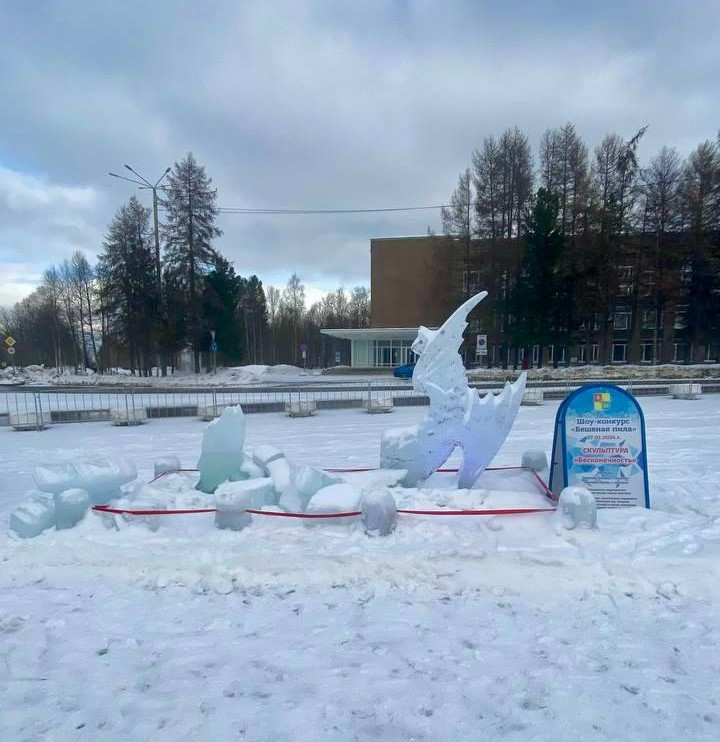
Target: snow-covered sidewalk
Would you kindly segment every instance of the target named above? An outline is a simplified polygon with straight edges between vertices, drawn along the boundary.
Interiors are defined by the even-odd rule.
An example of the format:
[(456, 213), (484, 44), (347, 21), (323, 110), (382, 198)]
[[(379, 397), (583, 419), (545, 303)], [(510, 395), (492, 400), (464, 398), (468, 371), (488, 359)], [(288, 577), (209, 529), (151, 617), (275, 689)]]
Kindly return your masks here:
[[(32, 465), (82, 456), (126, 455), (137, 463), (141, 478), (150, 479), (154, 457), (173, 453), (194, 467), (204, 425), (196, 420), (157, 420), (139, 429), (118, 429), (104, 423), (60, 426), (38, 434), (0, 430), (0, 734), (2, 740), (470, 740), (716, 740), (720, 732), (720, 600), (717, 595), (720, 558), (719, 432), (720, 396), (697, 401), (640, 400), (647, 417), (653, 510), (601, 511), (599, 533), (561, 531), (550, 514), (487, 519), (402, 519), (394, 535), (370, 540), (358, 527), (315, 526), (259, 521), (242, 533), (207, 531), (207, 516), (193, 516), (151, 532), (140, 523), (109, 531), (92, 515), (79, 528), (21, 541), (7, 535), (8, 514), (30, 486)], [(376, 465), (382, 427), (417, 421), (426, 411), (408, 408), (383, 417), (350, 410), (290, 421), (279, 414), (247, 417), (248, 448), (267, 442), (283, 447), (294, 460), (325, 466)], [(523, 409), (496, 463), (513, 466), (526, 448), (550, 447), (555, 404)]]

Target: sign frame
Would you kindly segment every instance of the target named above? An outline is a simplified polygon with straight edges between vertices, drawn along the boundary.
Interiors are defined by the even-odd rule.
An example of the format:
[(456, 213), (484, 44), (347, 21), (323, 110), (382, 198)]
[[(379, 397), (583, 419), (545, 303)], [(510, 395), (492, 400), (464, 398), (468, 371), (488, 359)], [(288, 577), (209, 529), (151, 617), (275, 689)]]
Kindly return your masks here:
[[(644, 414), (640, 405), (632, 394), (626, 390), (614, 384), (600, 384), (594, 383), (581, 385), (564, 399), (558, 409), (555, 420), (551, 461), (549, 487), (556, 495), (570, 483), (567, 432), (565, 417), (572, 402), (582, 394), (602, 395), (604, 393), (618, 394), (633, 405), (639, 419), (639, 439), (641, 447), (637, 455), (635, 464), (640, 468), (643, 479), (643, 506), (649, 509), (650, 505), (646, 427)], [(593, 488), (586, 483), (580, 482), (580, 486), (585, 486), (592, 492)], [(621, 507), (609, 505), (606, 507)], [(603, 419), (598, 415), (598, 420)]]

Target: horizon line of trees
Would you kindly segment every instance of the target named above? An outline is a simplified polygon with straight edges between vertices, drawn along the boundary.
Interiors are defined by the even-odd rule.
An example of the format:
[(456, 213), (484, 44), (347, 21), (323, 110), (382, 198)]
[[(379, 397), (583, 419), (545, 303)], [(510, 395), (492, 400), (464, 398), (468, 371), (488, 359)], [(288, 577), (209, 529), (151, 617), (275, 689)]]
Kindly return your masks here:
[[(178, 367), (183, 351), (191, 351), (193, 371), (201, 371), (201, 354), (210, 352), (214, 335), (220, 364), (289, 364), (331, 365), (343, 344), (320, 334), (320, 327), (362, 327), (369, 326), (370, 290), (360, 285), (347, 292), (342, 286), (307, 308), (304, 285), (294, 272), (284, 288), (264, 287), (257, 275), (241, 276), (213, 244), (222, 233), (217, 224), (217, 189), (190, 152), (168, 173), (161, 200), (164, 216), (160, 229), (162, 250), (158, 264), (151, 209), (144, 207), (134, 195), (117, 211), (108, 228), (98, 259), (93, 267), (81, 251), (46, 270), (37, 289), (10, 309), (0, 309), (0, 332), (17, 340), (15, 360), (20, 365), (38, 364), (56, 368), (93, 369), (100, 373), (121, 366), (136, 374), (166, 373)], [(301, 344), (306, 346), (306, 358), (302, 359)]]
[[(483, 286), (494, 289), (493, 320), (495, 327), (511, 339), (516, 352), (532, 345), (566, 347), (588, 340), (593, 325), (606, 336), (612, 331), (614, 308), (621, 303), (637, 311), (642, 273), (647, 284), (642, 290), (654, 309), (656, 327), (667, 304), (680, 301), (687, 305), (686, 330), (691, 344), (720, 341), (720, 137), (702, 142), (684, 159), (675, 148), (665, 146), (641, 168), (637, 152), (647, 126), (626, 139), (615, 133), (607, 134), (591, 153), (571, 122), (543, 133), (536, 162), (527, 137), (517, 126), (506, 129), (500, 137), (489, 136), (472, 152), (470, 165), (460, 175), (447, 207), (441, 213), (443, 232), (465, 244), (466, 295), (471, 289), (471, 268)], [(481, 257), (474, 244), (479, 240), (487, 246)], [(633, 332), (640, 312), (632, 311)], [(510, 249), (509, 240), (519, 243), (520, 251)]]

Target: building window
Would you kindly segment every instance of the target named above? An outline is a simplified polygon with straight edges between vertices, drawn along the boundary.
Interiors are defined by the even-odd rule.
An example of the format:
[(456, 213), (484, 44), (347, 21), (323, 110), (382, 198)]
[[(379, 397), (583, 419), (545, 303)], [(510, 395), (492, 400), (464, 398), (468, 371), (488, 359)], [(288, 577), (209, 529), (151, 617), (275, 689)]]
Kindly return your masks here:
[(683, 263), (680, 269), (680, 282), (685, 286), (689, 285), (692, 280), (692, 263), (688, 261)]
[(476, 270), (466, 270), (464, 273), (464, 279), (463, 283), (465, 294), (474, 294), (478, 293), (480, 284), (480, 271)]
[(676, 363), (684, 362), (685, 358), (685, 343), (673, 343), (673, 362)]
[(653, 353), (653, 343), (642, 343), (641, 348), (642, 353), (641, 360), (644, 363), (650, 363), (654, 361), (655, 357)]
[(539, 345), (533, 345), (532, 350), (532, 363), (536, 366), (538, 365), (539, 361)]
[(626, 362), (627, 348), (627, 343), (614, 343), (612, 347), (612, 363), (622, 363)]
[(613, 328), (618, 331), (627, 330), (630, 328), (631, 316), (630, 310), (623, 308), (617, 308), (614, 314), (613, 321)]
[(591, 345), (591, 354), (590, 363), (597, 363), (599, 359), (599, 346), (596, 342)]
[(586, 344), (582, 344), (578, 346), (578, 361), (581, 363), (586, 363)]
[(655, 329), (655, 310), (643, 310), (641, 323), (642, 329)]
[(655, 282), (656, 282), (654, 270), (645, 270), (643, 274), (643, 296), (648, 297), (653, 296), (655, 292)]
[(633, 274), (634, 276), (633, 266), (630, 265), (618, 266), (618, 281), (617, 294), (623, 296), (628, 296), (632, 294), (633, 282)]
[(593, 320), (592, 327), (593, 331), (598, 331), (600, 330), (601, 320), (601, 315), (598, 311), (593, 314)]
[(549, 350), (549, 362), (552, 363), (558, 362), (559, 363), (565, 363), (565, 346), (557, 347), (553, 345), (548, 346)]
[(706, 348), (705, 357), (705, 362), (717, 362), (717, 346), (714, 346), (708, 342), (705, 347)]
[(673, 329), (678, 330), (687, 329), (687, 307), (683, 306), (680, 306), (676, 308), (673, 326)]

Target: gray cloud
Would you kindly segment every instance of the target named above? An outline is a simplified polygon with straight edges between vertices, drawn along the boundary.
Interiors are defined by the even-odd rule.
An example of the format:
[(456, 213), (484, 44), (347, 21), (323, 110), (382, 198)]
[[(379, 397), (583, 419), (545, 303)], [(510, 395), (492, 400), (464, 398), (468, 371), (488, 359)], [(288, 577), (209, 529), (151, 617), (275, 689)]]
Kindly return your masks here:
[[(0, 268), (4, 270), (0, 302), (24, 292), (43, 268), (77, 247), (96, 253), (107, 224), (132, 187), (104, 175), (128, 162), (151, 177), (191, 149), (216, 181), (221, 205), (343, 208), (443, 203), (481, 138), (517, 122), (536, 145), (544, 129), (571, 120), (592, 147), (608, 130), (628, 135), (645, 123), (651, 124), (640, 154), (646, 158), (668, 143), (687, 151), (720, 127), (720, 104), (715, 94), (720, 52), (711, 32), (720, 22), (720, 5), (708, 3), (610, 3), (346, 2), (82, 2), (30, 3), (11, 0), (0, 7), (0, 99), (4, 102), (0, 144)], [(270, 282), (282, 281), (294, 270), (317, 288), (368, 281), (370, 236), (424, 233), (428, 225), (439, 228), (437, 214), (422, 212), (402, 215), (283, 217), (223, 215), (220, 247), (243, 273), (255, 272)], [(20, 210), (16, 204), (30, 181), (37, 201)]]

